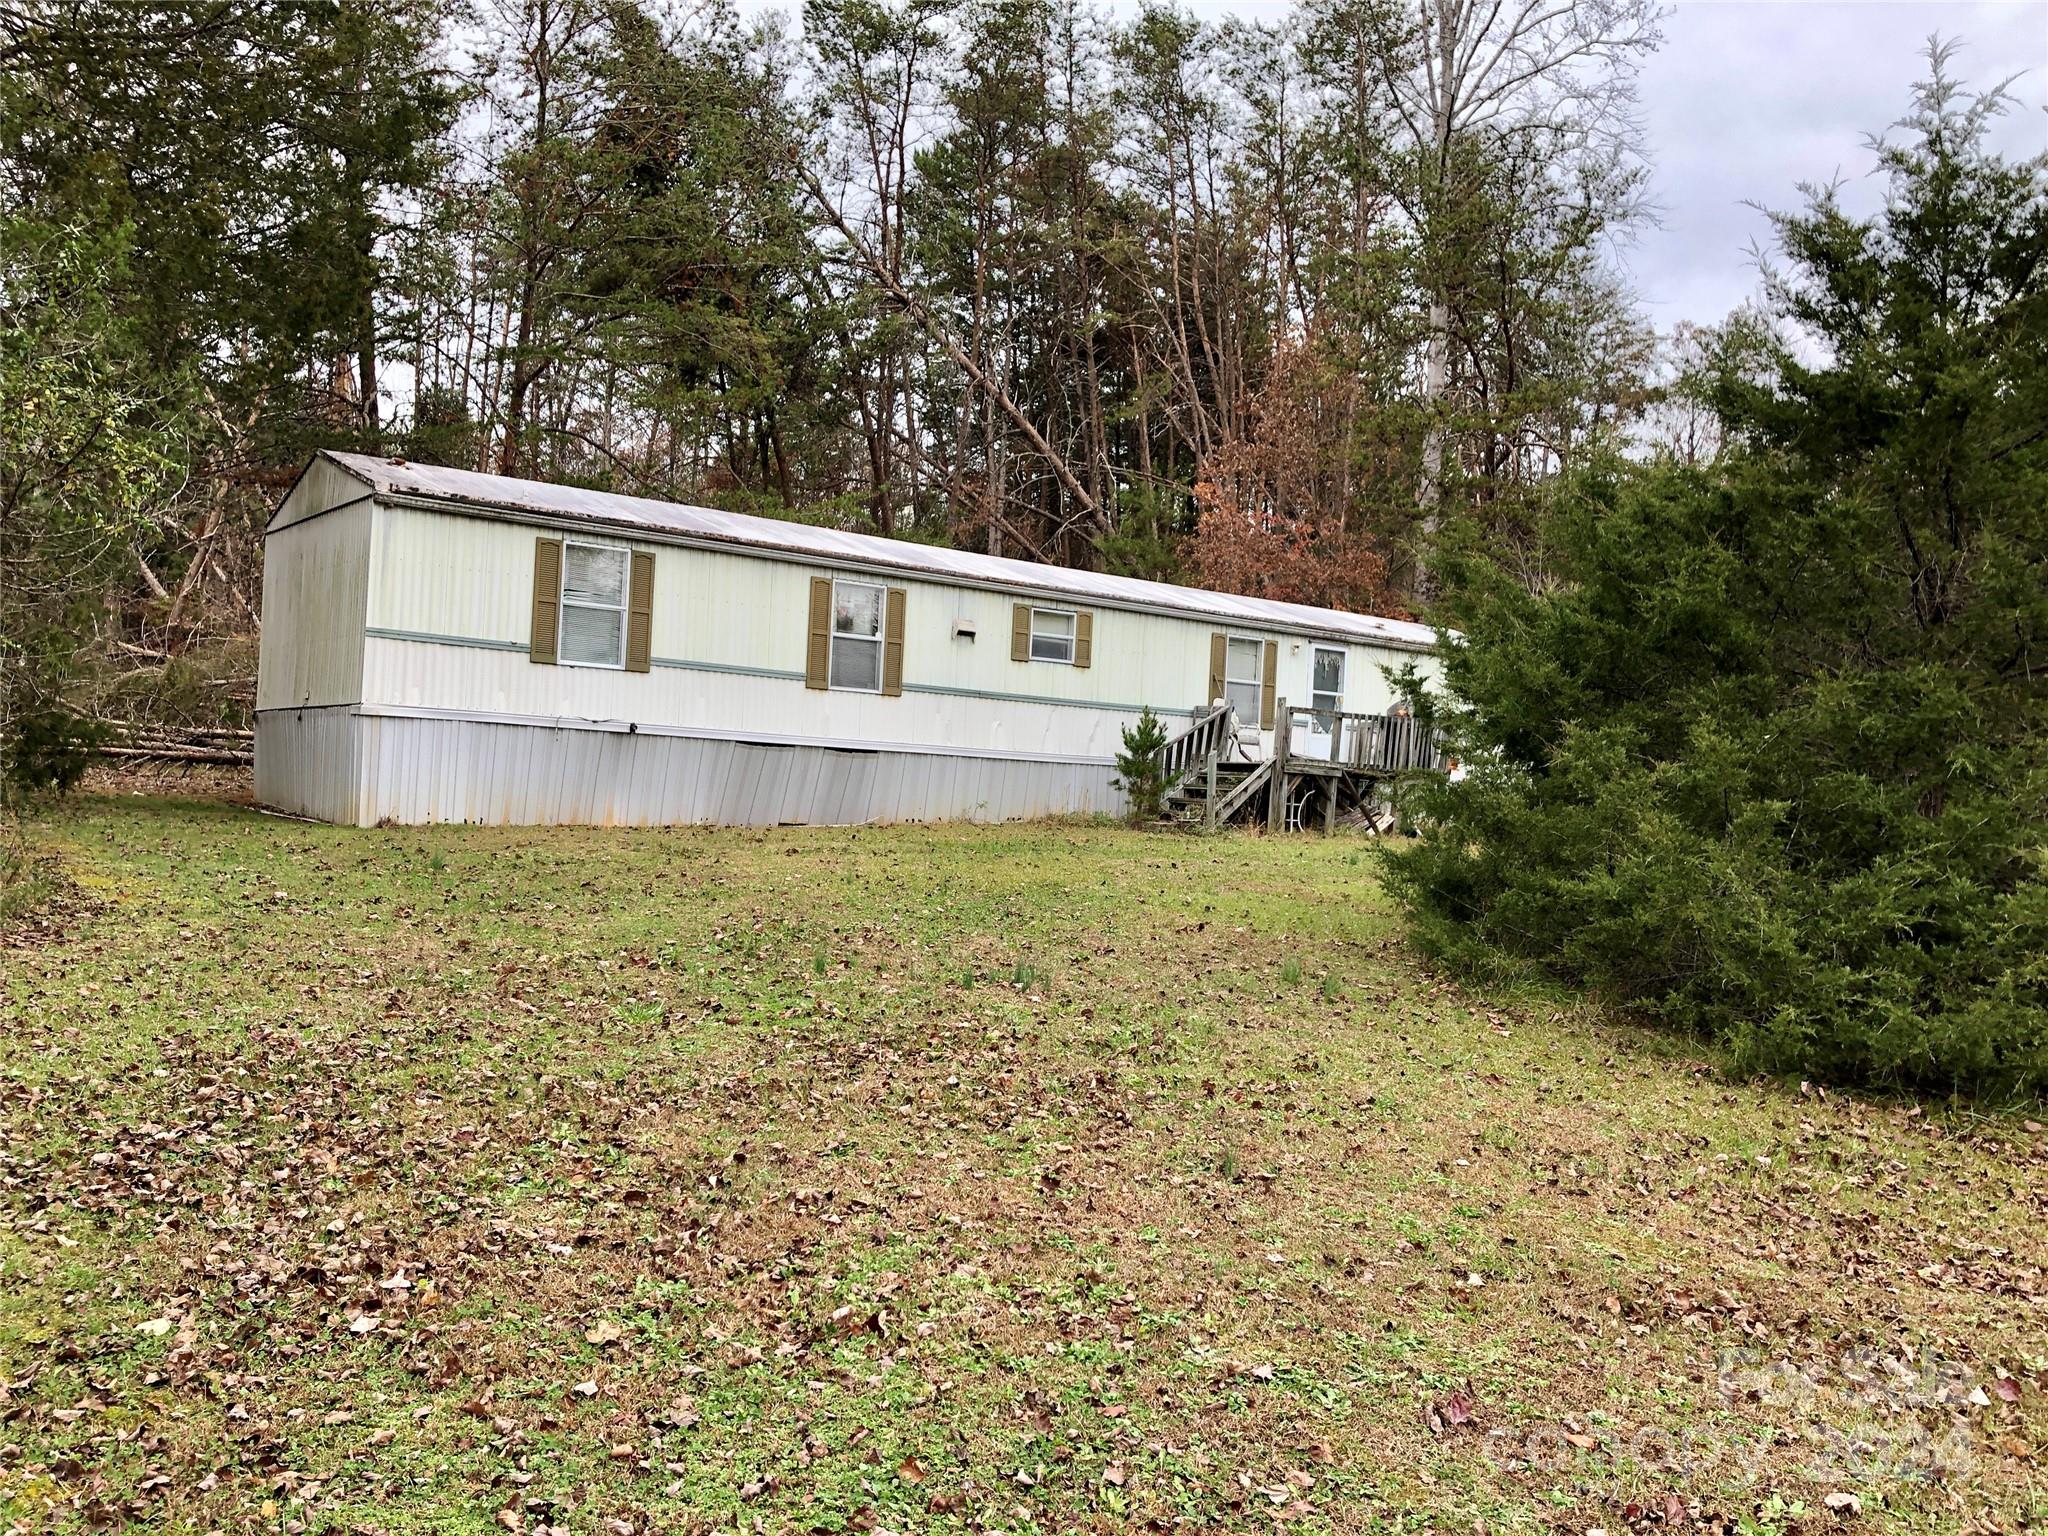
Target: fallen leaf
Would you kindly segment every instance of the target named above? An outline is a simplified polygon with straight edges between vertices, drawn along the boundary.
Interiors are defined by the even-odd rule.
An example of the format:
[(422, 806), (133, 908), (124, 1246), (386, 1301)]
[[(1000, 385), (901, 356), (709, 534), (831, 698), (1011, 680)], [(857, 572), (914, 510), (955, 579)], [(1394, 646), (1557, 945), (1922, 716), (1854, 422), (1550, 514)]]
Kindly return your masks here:
[(1862, 1514), (1862, 1506), (1860, 1497), (1852, 1493), (1837, 1491), (1826, 1494), (1823, 1501), (1828, 1509), (1853, 1516)]
[(896, 1469), (897, 1476), (905, 1482), (915, 1485), (923, 1482), (927, 1476), (926, 1469), (913, 1457), (906, 1456), (898, 1465)]
[(1428, 1405), (1425, 1414), (1425, 1423), (1432, 1433), (1442, 1434), (1446, 1428), (1466, 1427), (1475, 1424), (1477, 1403), (1464, 1388), (1454, 1390), (1446, 1399)]
[(599, 1320), (583, 1334), (587, 1342), (601, 1346), (615, 1342), (624, 1336), (624, 1330), (618, 1323), (607, 1317)]
[(657, 1420), (664, 1420), (673, 1427), (687, 1429), (696, 1427), (702, 1420), (692, 1397), (687, 1394), (680, 1394), (663, 1410), (656, 1416)]
[(174, 1320), (168, 1317), (157, 1317), (136, 1325), (136, 1331), (151, 1337), (162, 1337), (169, 1334), (175, 1326)]

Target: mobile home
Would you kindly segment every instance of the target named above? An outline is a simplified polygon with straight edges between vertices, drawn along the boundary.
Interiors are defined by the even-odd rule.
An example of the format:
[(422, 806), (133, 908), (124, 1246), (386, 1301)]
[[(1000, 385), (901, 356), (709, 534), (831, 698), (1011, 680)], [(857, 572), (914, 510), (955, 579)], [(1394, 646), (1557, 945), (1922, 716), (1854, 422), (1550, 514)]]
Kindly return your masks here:
[(1253, 754), (1270, 747), (1279, 700), (1327, 710), (1383, 711), (1392, 699), (1381, 668), (1411, 662), (1428, 673), (1434, 632), (1418, 624), (1075, 570), (670, 503), (333, 451), (309, 464), (267, 527), (256, 747), (257, 797), (282, 810), (341, 823), (773, 824), (1007, 818), (1122, 810), (1113, 763), (1123, 731), (1145, 708), (1180, 724), (1227, 697)]

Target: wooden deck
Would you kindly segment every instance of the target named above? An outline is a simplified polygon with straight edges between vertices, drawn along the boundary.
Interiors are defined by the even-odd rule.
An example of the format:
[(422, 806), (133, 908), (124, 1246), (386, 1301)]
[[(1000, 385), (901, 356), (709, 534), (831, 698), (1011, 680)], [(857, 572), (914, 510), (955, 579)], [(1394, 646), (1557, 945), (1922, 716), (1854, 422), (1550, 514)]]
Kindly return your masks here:
[(1184, 822), (1210, 829), (1236, 822), (1261, 822), (1272, 832), (1321, 828), (1326, 834), (1362, 813), (1368, 825), (1377, 825), (1386, 809), (1383, 787), (1402, 774), (1442, 771), (1448, 764), (1431, 730), (1411, 717), (1291, 708), (1284, 699), (1277, 701), (1273, 750), (1262, 759), (1235, 758), (1239, 730), (1233, 709), (1224, 704), (1201, 717), (1162, 748), (1161, 758), (1171, 785), (1168, 810)]

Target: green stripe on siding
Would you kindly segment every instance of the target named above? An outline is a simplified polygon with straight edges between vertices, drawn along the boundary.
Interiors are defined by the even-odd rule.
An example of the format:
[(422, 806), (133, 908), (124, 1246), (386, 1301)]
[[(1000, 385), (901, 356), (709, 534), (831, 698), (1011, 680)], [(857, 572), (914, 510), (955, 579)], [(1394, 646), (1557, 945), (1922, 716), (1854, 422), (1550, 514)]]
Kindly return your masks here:
[[(905, 682), (903, 692), (999, 702), (1085, 709), (1100, 712), (1136, 715), (1147, 706), (1134, 703), (1068, 699), (971, 688)], [(523, 654), (529, 649), (524, 643), (368, 626), (364, 632), (371, 638)], [(654, 667), (803, 682), (805, 674), (801, 671), (658, 656), (651, 658)], [(1188, 715), (1187, 708), (1152, 706), (1163, 720)]]
[(364, 633), (369, 637), (419, 643), (427, 643), (524, 654), (529, 650), (528, 643), (474, 638), (367, 626)]

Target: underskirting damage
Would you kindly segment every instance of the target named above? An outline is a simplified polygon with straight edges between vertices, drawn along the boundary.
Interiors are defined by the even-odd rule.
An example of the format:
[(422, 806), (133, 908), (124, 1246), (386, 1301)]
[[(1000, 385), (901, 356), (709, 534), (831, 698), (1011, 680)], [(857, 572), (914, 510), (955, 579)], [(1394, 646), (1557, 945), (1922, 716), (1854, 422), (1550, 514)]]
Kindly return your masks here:
[(263, 711), (256, 729), (256, 789), (259, 802), (283, 811), (344, 824), (459, 822), (504, 825), (835, 825), (944, 820), (1003, 821), (1066, 814), (1123, 814), (1125, 803), (1110, 763), (635, 732), (607, 726), (512, 722), (364, 711), (355, 706)]

